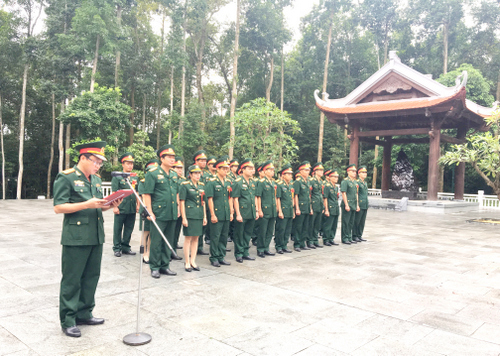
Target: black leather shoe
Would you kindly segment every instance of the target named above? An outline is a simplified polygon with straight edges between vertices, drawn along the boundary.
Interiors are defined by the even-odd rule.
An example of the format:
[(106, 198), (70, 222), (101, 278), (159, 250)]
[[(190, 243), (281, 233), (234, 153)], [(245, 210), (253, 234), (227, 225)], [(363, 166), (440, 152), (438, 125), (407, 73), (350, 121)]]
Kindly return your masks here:
[(337, 246), (340, 244), (333, 242), (329, 243), (332, 245), (330, 246)]
[(316, 249), (316, 247), (314, 245), (310, 244), (308, 244), (307, 247), (309, 249)]
[(325, 243), (324, 241), (324, 246), (331, 246), (331, 243), (327, 241)]
[(318, 244), (314, 244), (315, 248), (322, 248), (324, 247)]
[(357, 239), (361, 241), (359, 242), (363, 241), (367, 241), (368, 240), (361, 238), (359, 238)]
[(231, 249), (227, 248), (226, 247), (226, 252), (231, 252)]
[(354, 240), (353, 240), (348, 241), (352, 244), (356, 244), (357, 242)]
[(144, 258), (142, 259), (143, 263), (148, 264), (149, 264), (149, 259), (147, 262)]
[(257, 255), (258, 257), (265, 258), (265, 256), (264, 252), (258, 252)]
[(198, 253), (196, 254), (201, 255), (209, 255), (209, 253), (202, 251), (198, 251)]
[(177, 275), (177, 273), (169, 269), (163, 269), (163, 268), (159, 270), (160, 274), (164, 274), (169, 276), (173, 276)]
[(188, 267), (185, 267), (185, 271), (188, 272), (192, 272), (193, 268), (192, 267), (186, 268)]
[(200, 268), (198, 266), (194, 267), (192, 265), (192, 269), (195, 271), (200, 271)]
[(287, 249), (286, 249), (281, 250), (285, 253), (292, 253), (292, 251)]
[(117, 257), (121, 257), (122, 255), (123, 254), (119, 251), (115, 251), (117, 252), (114, 252), (114, 256)]
[(62, 329), (64, 333), (68, 336), (73, 337), (79, 337), (81, 336), (81, 332), (79, 328), (76, 326), (71, 326), (73, 327), (64, 328)]
[(254, 257), (246, 256), (241, 257), (244, 259), (242, 260), (246, 260), (253, 261), (256, 259)]
[(231, 265), (231, 263), (224, 260), (218, 262), (220, 263), (218, 264), (222, 265), (227, 266)]
[(309, 250), (312, 248), (306, 247), (301, 247), (301, 250)]
[(241, 257), (237, 257), (236, 260), (236, 262), (241, 263), (243, 263), (243, 258)]
[(279, 254), (283, 254), (284, 253), (282, 249), (278, 249), (280, 250), (277, 250), (278, 255)]
[(271, 253), (270, 251), (264, 251), (264, 254), (268, 256), (275, 256), (275, 253)]
[(152, 270), (151, 272), (151, 276), (154, 278), (160, 278), (160, 272), (157, 270)]
[(92, 318), (84, 320), (85, 319), (76, 319), (76, 325), (98, 325), (103, 324), (105, 320), (102, 318), (98, 318), (92, 317)]
[(256, 241), (252, 241), (252, 245), (255, 246), (257, 246), (257, 242)]
[(297, 252), (301, 252), (301, 248), (295, 248), (296, 253)]
[(205, 244), (210, 245), (210, 240), (207, 240), (206, 239)]
[(220, 267), (221, 266), (218, 261), (214, 261), (210, 263), (212, 264), (211, 265), (215, 267)]
[(345, 244), (350, 245), (351, 244), (348, 240), (347, 242), (343, 241), (342, 240), (342, 244)]
[(176, 256), (172, 255), (171, 258), (173, 260), (182, 260), (182, 257), (181, 257), (177, 255)]
[(128, 251), (122, 251), (122, 254), (125, 255), (136, 255), (136, 252), (134, 252), (130, 250)]

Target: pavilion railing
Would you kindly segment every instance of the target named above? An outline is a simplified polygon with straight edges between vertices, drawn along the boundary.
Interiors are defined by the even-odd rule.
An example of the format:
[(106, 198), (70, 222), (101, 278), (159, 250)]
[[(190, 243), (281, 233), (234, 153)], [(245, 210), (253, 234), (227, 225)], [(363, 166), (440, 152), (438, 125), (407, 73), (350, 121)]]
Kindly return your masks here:
[(112, 193), (111, 188), (111, 182), (102, 182), (101, 188), (103, 193), (103, 196), (106, 197), (110, 195)]

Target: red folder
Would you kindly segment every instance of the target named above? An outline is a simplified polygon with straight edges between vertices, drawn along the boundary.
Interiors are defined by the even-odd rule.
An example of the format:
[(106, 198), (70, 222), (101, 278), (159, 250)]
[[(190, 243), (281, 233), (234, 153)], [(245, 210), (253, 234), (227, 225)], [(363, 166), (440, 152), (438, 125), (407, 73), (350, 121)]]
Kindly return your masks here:
[(131, 189), (128, 189), (124, 190), (119, 190), (104, 198), (107, 202), (102, 205), (106, 206), (110, 205), (113, 201), (124, 198), (134, 193), (133, 192)]

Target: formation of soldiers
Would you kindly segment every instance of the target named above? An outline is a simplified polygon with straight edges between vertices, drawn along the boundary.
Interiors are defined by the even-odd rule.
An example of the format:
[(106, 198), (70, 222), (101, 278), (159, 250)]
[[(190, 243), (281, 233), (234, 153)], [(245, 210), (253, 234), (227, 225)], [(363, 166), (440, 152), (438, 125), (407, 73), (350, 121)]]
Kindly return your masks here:
[[(338, 185), (340, 174), (339, 169), (325, 169), (321, 161), (312, 165), (307, 161), (302, 162), (294, 173), (290, 164), (285, 164), (278, 173), (270, 160), (256, 166), (249, 158), (239, 162), (226, 156), (218, 157), (208, 156), (203, 149), (195, 153), (192, 164), (187, 170), (188, 179), (182, 175), (184, 168), (182, 160), (176, 156), (173, 145), (164, 145), (157, 151), (159, 160), (152, 160), (147, 164), (145, 177), (139, 184), (139, 193), (164, 234), (176, 251), (181, 248), (178, 244), (181, 227), (184, 227), (184, 236), (198, 236), (195, 251), (191, 239), (188, 247), (184, 246), (185, 271), (199, 270), (195, 260), (197, 255), (208, 255), (212, 266), (230, 265), (225, 256), (231, 250), (226, 243), (234, 241), (234, 257), (238, 263), (256, 259), (249, 254), (251, 244), (256, 246), (258, 258), (337, 245), (335, 239), (338, 223), (341, 215), (341, 243), (348, 245), (362, 242), (368, 204), (367, 169), (363, 166), (349, 165), (346, 169), (347, 177)], [(170, 268), (170, 259), (175, 258), (181, 260), (181, 256), (173, 257), (156, 228), (145, 219), (144, 235), (150, 235), (151, 247), (147, 249), (142, 260), (150, 265), (151, 273), (154, 278), (159, 278), (161, 274), (176, 275)], [(124, 234), (121, 253), (132, 254), (129, 244), (130, 238)], [(115, 223), (115, 241), (120, 241), (116, 228), (127, 218), (121, 217), (119, 223)], [(122, 156), (122, 164), (133, 156), (128, 153)], [(274, 236), (275, 253), (270, 250)], [(209, 253), (203, 250), (208, 244)]]

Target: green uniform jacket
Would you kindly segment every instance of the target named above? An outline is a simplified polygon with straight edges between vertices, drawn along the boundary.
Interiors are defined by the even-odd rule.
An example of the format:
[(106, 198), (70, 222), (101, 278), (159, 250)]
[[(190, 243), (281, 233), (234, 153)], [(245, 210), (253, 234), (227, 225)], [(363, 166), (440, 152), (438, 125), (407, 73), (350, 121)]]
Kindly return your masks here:
[(338, 200), (340, 194), (337, 186), (332, 184), (328, 182), (326, 182), (324, 186), (323, 195), (323, 197), (327, 199), (328, 210), (331, 217), (332, 216), (339, 215), (340, 212)]
[(280, 199), (281, 207), (284, 217), (285, 218), (293, 218), (293, 202), (294, 192), (293, 183), (288, 184), (282, 180), (277, 181), (277, 190), (276, 197)]
[(204, 219), (203, 203), (204, 189), (205, 187), (203, 183), (199, 182), (197, 186), (190, 180), (188, 180), (180, 184), (179, 196), (179, 200), (185, 201), (186, 218), (191, 219)]
[(230, 220), (230, 212), (229, 201), (231, 190), (231, 182), (227, 179), (224, 180), (224, 184), (218, 177), (209, 179), (206, 185), (205, 190), (207, 198), (213, 198), (214, 211), (218, 221)]
[(298, 196), (299, 205), (299, 209), (302, 215), (304, 213), (309, 214), (311, 210), (311, 203), (310, 192), (311, 188), (309, 182), (305, 180), (300, 176), (295, 181), (293, 185), (294, 190), (294, 194)]
[(261, 198), (261, 207), (265, 218), (273, 218), (277, 217), (276, 195), (277, 185), (275, 181), (267, 178), (263, 178), (258, 181), (255, 195)]
[(368, 188), (367, 183), (362, 181), (359, 179), (357, 180), (359, 188), (358, 193), (358, 202), (360, 209), (368, 209)]
[[(349, 178), (345, 178), (342, 182), (340, 188), (341, 192), (346, 193), (346, 195), (349, 207), (355, 211), (357, 208), (357, 204), (358, 185), (357, 180), (350, 180)], [(342, 199), (342, 205), (344, 205), (344, 201)]]
[(146, 173), (143, 194), (150, 194), (153, 213), (157, 219), (162, 221), (175, 220), (178, 218), (178, 212), (177, 197), (179, 181), (178, 175), (172, 170), (167, 174), (161, 167), (155, 167)]
[(239, 206), (240, 213), (243, 219), (255, 219), (256, 215), (255, 198), (256, 184), (255, 180), (251, 179), (247, 182), (243, 177), (237, 177), (233, 185), (233, 190), (231, 194), (232, 198), (238, 198)]
[(309, 179), (309, 181), (312, 188), (311, 193), (311, 200), (313, 212), (322, 212), (324, 208), (323, 203), (322, 190), (323, 192), (323, 181), (320, 179), (314, 177)]
[[(64, 214), (61, 243), (62, 245), (71, 246), (98, 245), (104, 243), (104, 234), (102, 210), (100, 209), (85, 209), (74, 213)], [(84, 202), (92, 198), (103, 198), (101, 187), (101, 178), (95, 175), (90, 175), (90, 182), (80, 170), (76, 167), (63, 171), (58, 174), (54, 182), (53, 193), (54, 191), (54, 206), (69, 203), (75, 203)]]
[[(120, 214), (131, 214), (136, 213), (137, 200), (134, 194), (132, 194), (127, 197), (125, 197), (119, 207)], [(112, 192), (116, 192), (116, 191), (125, 189), (129, 190), (130, 188), (125, 179), (120, 177), (113, 177), (111, 183)], [(134, 189), (137, 189), (138, 178), (136, 175), (134, 176), (131, 175), (129, 179)]]

